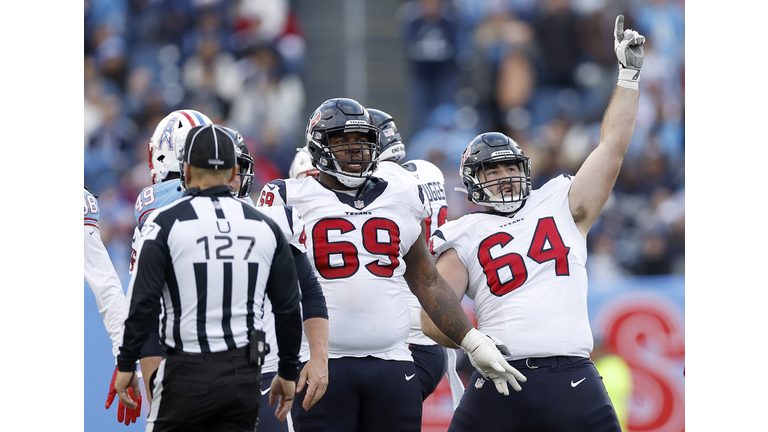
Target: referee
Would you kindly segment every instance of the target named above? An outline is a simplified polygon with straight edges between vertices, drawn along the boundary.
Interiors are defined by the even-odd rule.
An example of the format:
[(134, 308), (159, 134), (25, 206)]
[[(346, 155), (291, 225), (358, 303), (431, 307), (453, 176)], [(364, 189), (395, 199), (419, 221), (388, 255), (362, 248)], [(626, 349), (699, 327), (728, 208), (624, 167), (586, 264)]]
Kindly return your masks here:
[(147, 431), (194, 431), (192, 430), (253, 431), (257, 422), (260, 394), (261, 366), (266, 349), (262, 327), (262, 307), (266, 293), (272, 303), (279, 352), (278, 375), (271, 388), (273, 394), (280, 396), (277, 411), (285, 416), (293, 401), (298, 373), (301, 321), (296, 271), (289, 245), (275, 223), (250, 205), (233, 197), (228, 185), (237, 173), (235, 142), (219, 125), (205, 125), (192, 128), (187, 137), (182, 157), (187, 189), (182, 199), (153, 212), (143, 226), (137, 246), (136, 270), (132, 276), (128, 291), (129, 310), (119, 357), (115, 389), (125, 405), (133, 409), (137, 404), (127, 395), (127, 386), (138, 392), (135, 364), (143, 344), (150, 334), (154, 317), (160, 316), (160, 339), (164, 349), (163, 359), (157, 371)]

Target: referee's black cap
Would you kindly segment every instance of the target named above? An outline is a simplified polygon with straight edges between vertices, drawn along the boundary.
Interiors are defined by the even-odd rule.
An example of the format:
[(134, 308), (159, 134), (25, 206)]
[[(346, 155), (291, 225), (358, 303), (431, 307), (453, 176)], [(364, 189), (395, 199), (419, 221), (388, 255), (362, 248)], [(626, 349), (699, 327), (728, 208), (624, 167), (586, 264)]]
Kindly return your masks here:
[(183, 162), (195, 167), (211, 169), (230, 169), (236, 166), (237, 160), (235, 147), (237, 145), (232, 137), (222, 126), (211, 124), (194, 127), (190, 129), (186, 138), (183, 157)]

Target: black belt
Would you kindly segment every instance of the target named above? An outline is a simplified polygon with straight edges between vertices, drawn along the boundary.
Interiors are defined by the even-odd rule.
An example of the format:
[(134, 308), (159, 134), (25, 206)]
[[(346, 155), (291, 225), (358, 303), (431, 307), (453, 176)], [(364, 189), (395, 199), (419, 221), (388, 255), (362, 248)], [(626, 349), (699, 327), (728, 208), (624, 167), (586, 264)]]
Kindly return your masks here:
[(506, 360), (510, 365), (516, 369), (536, 369), (541, 367), (546, 368), (552, 368), (554, 369), (560, 366), (572, 364), (577, 361), (585, 359), (585, 357), (569, 356), (552, 356), (554, 357), (534, 358), (529, 358), (517, 360)]
[(194, 359), (215, 360), (223, 360), (235, 357), (248, 357), (248, 346), (237, 348), (231, 350), (211, 353), (189, 353), (163, 345), (163, 351), (166, 357), (177, 357)]

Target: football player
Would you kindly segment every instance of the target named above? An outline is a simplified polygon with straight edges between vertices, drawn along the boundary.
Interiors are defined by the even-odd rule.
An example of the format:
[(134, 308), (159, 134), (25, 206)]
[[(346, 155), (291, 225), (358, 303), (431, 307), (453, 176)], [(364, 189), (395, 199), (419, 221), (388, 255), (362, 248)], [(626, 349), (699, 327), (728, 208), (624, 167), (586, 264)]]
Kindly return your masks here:
[[(429, 161), (417, 159), (401, 164), (406, 154), (405, 146), (393, 118), (386, 112), (377, 109), (367, 108), (380, 132), (381, 146), (380, 163), (375, 175), (387, 179), (393, 177), (403, 177), (416, 182), (429, 202), (431, 209), (431, 216), (424, 220), (426, 235), (430, 236), (447, 221), (447, 203), (445, 193), (443, 172)], [(442, 347), (422, 332), (421, 325), (421, 306), (417, 298), (407, 287), (403, 287), (410, 311), (411, 321), (409, 335), (406, 342), (412, 355), (421, 387), (422, 401), (435, 391), (444, 374), (447, 378), (452, 392), (454, 409), (458, 404), (464, 391), (463, 384), (456, 371), (456, 352), (452, 349)]]
[[(525, 371), (528, 381), (523, 392), (504, 398), (486, 384), (487, 377), (480, 373), (473, 373), (466, 392), (454, 414), (449, 431), (621, 431), (620, 424), (604, 385), (590, 357), (593, 344), (587, 309), (586, 237), (610, 195), (632, 136), (638, 108), (638, 80), (643, 60), (644, 36), (623, 27), (624, 16), (616, 19), (614, 48), (619, 60), (619, 79), (604, 117), (599, 145), (587, 158), (574, 176), (560, 175), (533, 191), (531, 185), (531, 162), (516, 142), (503, 134), (494, 132), (479, 135), (470, 142), (461, 157), (460, 172), (469, 200), (486, 208), (485, 212), (472, 213), (445, 224), (431, 238), (431, 249), (438, 258), (437, 268), (459, 297), (466, 294), (473, 299), (479, 328), (506, 346), (505, 357), (512, 366)], [(449, 347), (452, 342), (433, 327), (423, 315), (424, 332)]]
[[(328, 382), (328, 316), (324, 295), (306, 255), (306, 235), (303, 221), (298, 211), (286, 205), (286, 207), (263, 207), (258, 209), (275, 222), (281, 229), (289, 243), (294, 256), (302, 296), (301, 299), (304, 337), (307, 341), (311, 358), (299, 358), (303, 362), (309, 362), (302, 370), (299, 379), (297, 390), (302, 392), (307, 385), (302, 407), (308, 409), (324, 395)], [(285, 421), (277, 416), (275, 399), (270, 390), (278, 368), (277, 343), (272, 305), (269, 299), (265, 297), (263, 311), (263, 330), (266, 334), (266, 341), (271, 348), (265, 358), (262, 367), (261, 397), (257, 430), (261, 432), (288, 432), (291, 419)], [(234, 136), (239, 173), (230, 185), (236, 197), (253, 204), (250, 196), (254, 173), (254, 162), (242, 137), (235, 129), (223, 128)]]
[(378, 165), (380, 131), (366, 108), (353, 99), (337, 98), (324, 101), (310, 117), (306, 130), (306, 140), (313, 164), (320, 171), (319, 178), (276, 180), (264, 185), (257, 206), (292, 206), (300, 211), (307, 227), (307, 251), (327, 301), (329, 317), (329, 383), (325, 396), (310, 410), (293, 409), (292, 414), (294, 428), (298, 431), (332, 430), (337, 431), (378, 430), (420, 431), (421, 427), (421, 392), (412, 358), (405, 343), (410, 327), (410, 313), (402, 288), (407, 284), (444, 332), (473, 355), (478, 368), (494, 376), (501, 387), (507, 388), (507, 381), (517, 389), (524, 376), (506, 364), (492, 341), (472, 327), (451, 289), (438, 274), (427, 249), (423, 220), (431, 215), (428, 200), (414, 182), (401, 179), (386, 180), (372, 176)]
[[(169, 204), (183, 197), (183, 190), (180, 183), (181, 172), (178, 159), (184, 142), (182, 138), (186, 138), (186, 132), (193, 127), (213, 123), (207, 116), (197, 111), (189, 109), (183, 109), (172, 112), (160, 121), (148, 143), (149, 165), (151, 180), (153, 184), (143, 189), (137, 197), (134, 210), (137, 223), (132, 240), (132, 249), (130, 271), (133, 272), (136, 255), (135, 245), (142, 225), (152, 211)], [(139, 361), (149, 402), (151, 403), (154, 375), (162, 359), (162, 350), (159, 340), (159, 319), (155, 328), (142, 350), (141, 357)]]
[[(113, 345), (112, 352), (116, 359), (122, 340), (122, 326), (124, 318), (126, 298), (120, 280), (101, 239), (99, 223), (100, 211), (97, 198), (86, 186), (84, 190), (84, 276), (95, 297), (98, 309)], [(128, 394), (139, 404), (136, 409), (127, 408), (120, 400), (118, 406), (118, 422), (134, 423), (140, 414), (141, 408), (141, 394), (133, 395), (132, 391)], [(116, 367), (111, 382), (105, 408), (109, 409), (116, 395), (114, 384), (117, 373)]]

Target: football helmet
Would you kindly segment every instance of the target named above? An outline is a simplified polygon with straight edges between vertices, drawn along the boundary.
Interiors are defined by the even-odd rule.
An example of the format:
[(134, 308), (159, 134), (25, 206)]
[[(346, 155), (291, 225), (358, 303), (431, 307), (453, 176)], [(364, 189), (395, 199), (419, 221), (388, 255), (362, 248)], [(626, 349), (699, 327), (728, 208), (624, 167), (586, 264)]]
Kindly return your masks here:
[[(468, 201), (481, 205), (493, 207), (496, 211), (504, 213), (512, 213), (518, 210), (531, 193), (531, 166), (530, 159), (524, 155), (520, 146), (512, 139), (502, 133), (492, 132), (478, 135), (469, 144), (461, 156), (460, 169), (460, 175), (466, 188)], [(520, 171), (520, 176), (506, 177), (485, 181), (485, 169), (498, 163), (509, 164), (516, 164)], [(511, 185), (513, 189), (513, 194), (507, 195), (501, 193), (501, 187), (505, 184)], [(499, 192), (493, 195), (489, 188), (499, 185)]]
[[(212, 123), (208, 117), (198, 111), (187, 109), (173, 111), (159, 122), (148, 144), (149, 162), (150, 173), (153, 185), (167, 180), (170, 172), (181, 173), (179, 162), (181, 150), (177, 144), (179, 141), (183, 147), (186, 134), (192, 127)], [(178, 133), (183, 133), (182, 137), (177, 136)]]
[(236, 191), (235, 195), (239, 198), (244, 198), (251, 195), (251, 190), (253, 187), (253, 170), (254, 162), (250, 151), (245, 143), (245, 141), (238, 131), (226, 127), (223, 129), (234, 135), (236, 145), (235, 147), (237, 158), (238, 174), (240, 177), (240, 190)]
[(391, 160), (397, 162), (405, 157), (406, 151), (399, 132), (392, 116), (387, 113), (377, 109), (373, 109), (369, 108), (368, 110), (380, 131), (380, 152), (379, 161)]
[[(325, 101), (314, 111), (307, 124), (305, 137), (308, 150), (311, 156), (313, 166), (322, 172), (336, 177), (342, 185), (353, 188), (358, 187), (371, 175), (375, 172), (378, 166), (380, 132), (367, 109), (355, 100), (346, 98), (337, 98)], [(331, 145), (329, 137), (338, 133), (362, 132), (367, 135), (364, 141)], [(335, 156), (335, 152), (353, 148), (360, 148), (363, 154), (370, 153), (370, 159), (364, 161), (339, 159)], [(340, 163), (363, 165), (358, 172), (348, 172), (343, 170)]]
[(232, 136), (236, 144), (236, 152), (238, 168), (238, 175), (241, 181), (239, 190), (235, 191), (237, 197), (242, 198), (250, 196), (254, 177), (254, 160), (251, 156), (248, 148), (239, 132), (233, 129), (226, 127), (222, 128)]
[(319, 175), (319, 171), (312, 165), (312, 158), (306, 147), (298, 149), (293, 161), (289, 169), (289, 177), (293, 179), (301, 179), (307, 177), (313, 177), (317, 178)]

